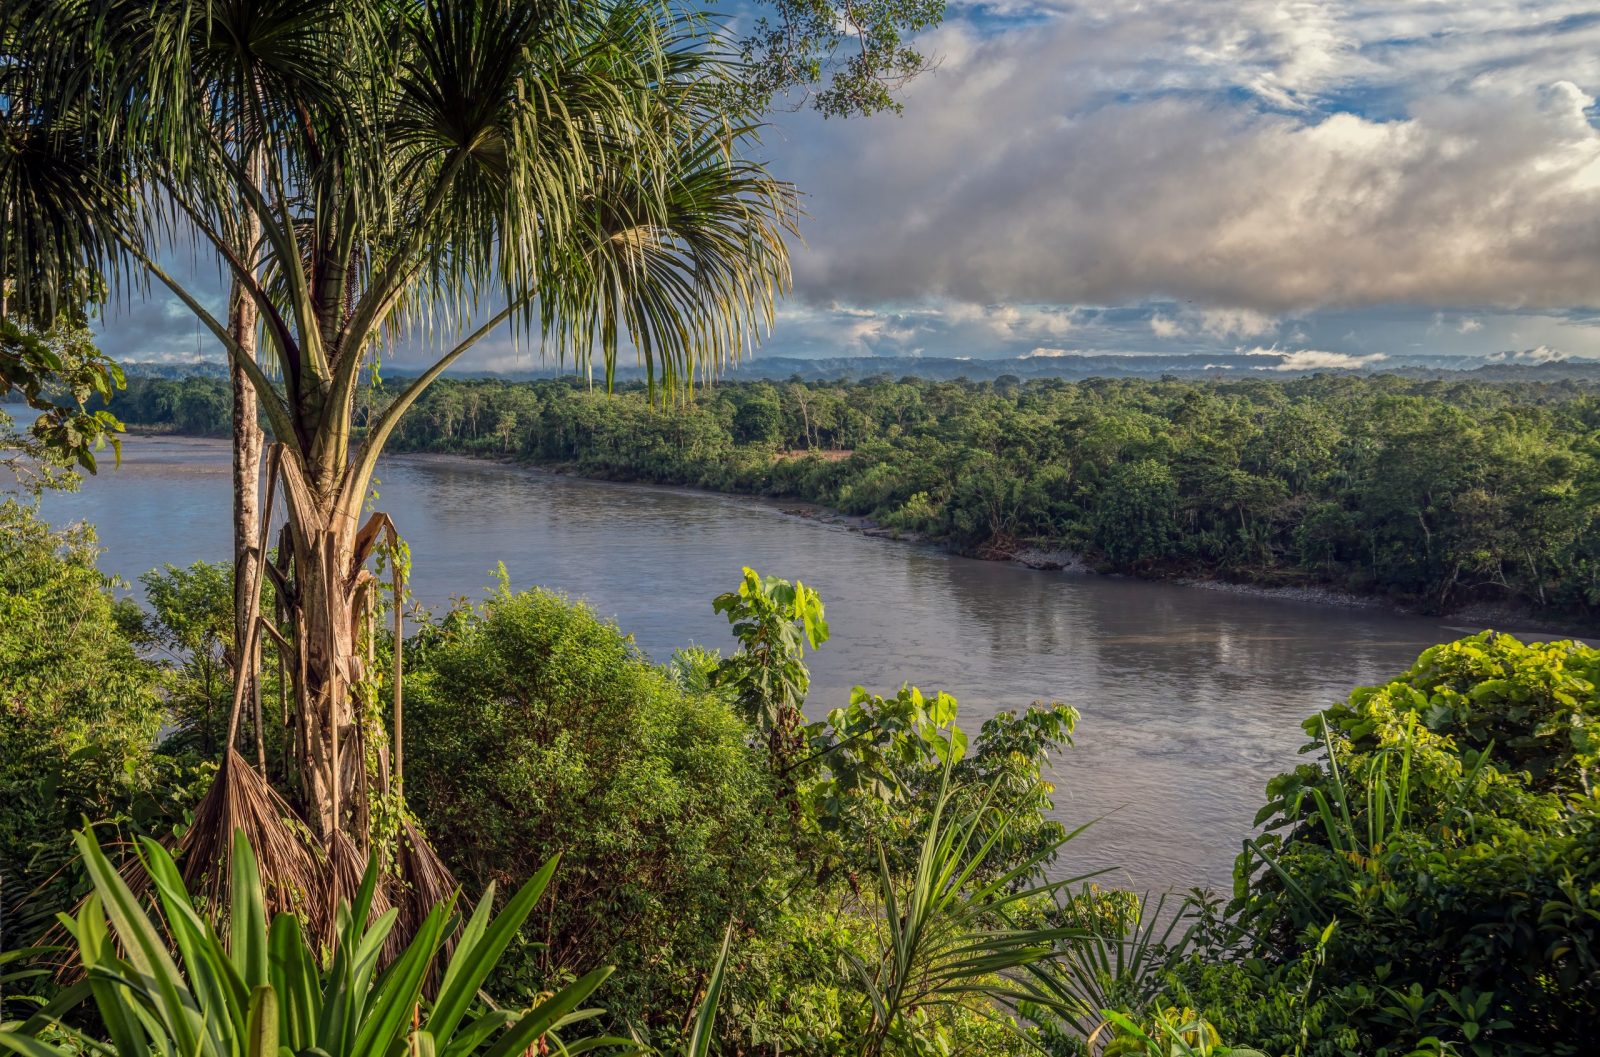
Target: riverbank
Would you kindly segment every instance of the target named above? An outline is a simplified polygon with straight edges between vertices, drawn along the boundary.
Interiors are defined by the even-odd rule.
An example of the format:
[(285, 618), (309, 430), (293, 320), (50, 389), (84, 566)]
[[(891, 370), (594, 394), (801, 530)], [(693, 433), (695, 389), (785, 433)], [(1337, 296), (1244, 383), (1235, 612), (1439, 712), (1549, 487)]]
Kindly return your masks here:
[[(825, 524), (873, 538), (937, 548), (966, 557), (1010, 564), (1038, 571), (1162, 582), (1230, 595), (1346, 609), (1360, 609), (1447, 620), (1469, 625), (1511, 628), (1542, 635), (1589, 635), (1595, 624), (1575, 615), (1551, 615), (1513, 603), (1473, 601), (1442, 612), (1375, 594), (1360, 594), (1330, 584), (1257, 582), (1235, 569), (1232, 574), (1208, 574), (1189, 565), (1155, 563), (1136, 573), (1118, 571), (1069, 549), (1024, 541), (975, 548), (958, 546), (938, 536), (885, 525), (870, 517), (845, 513), (807, 500), (736, 490), (723, 490), (674, 480), (651, 480), (638, 475), (585, 473), (573, 463), (543, 463), (503, 452), (445, 452), (410, 449), (400, 446), (391, 451), (411, 457), (509, 465), (535, 472), (622, 484), (639, 484), (676, 489), (726, 498), (758, 501), (786, 515)], [(203, 436), (218, 440), (213, 433), (193, 434), (169, 427), (140, 426), (129, 428), (128, 436)]]
[[(877, 520), (861, 531), (948, 545), (957, 553), (1047, 569), (1087, 569), (1155, 581), (1211, 584), (1351, 608), (1353, 595), (1368, 605), (1431, 612), (1509, 613), (1515, 621), (1593, 627), (1600, 612), (1600, 504), (1582, 484), (1600, 471), (1582, 401), (1529, 387), (1486, 385), (1449, 387), (1345, 379), (1242, 385), (1112, 381), (994, 386), (882, 379), (840, 385), (728, 383), (696, 390), (665, 414), (642, 388), (603, 393), (561, 381), (439, 380), (390, 439), (391, 450), (522, 455), (533, 464), (610, 480), (700, 486), (718, 493), (804, 500)], [(187, 380), (130, 385), (119, 407), (125, 422), (178, 424), (187, 431), (226, 432), (226, 386)], [(1531, 510), (1539, 513), (1526, 532), (1513, 529)]]
[(1374, 595), (1363, 595), (1327, 585), (1307, 584), (1285, 585), (1248, 582), (1157, 567), (1142, 576), (1109, 570), (1072, 550), (1020, 542), (1006, 548), (962, 549), (937, 536), (886, 526), (868, 516), (849, 514), (808, 501), (708, 488), (687, 483), (652, 481), (613, 475), (586, 475), (570, 464), (546, 465), (504, 453), (421, 452), (400, 450), (394, 454), (426, 460), (490, 463), (516, 467), (528, 472), (632, 486), (644, 486), (756, 503), (789, 517), (838, 528), (869, 538), (937, 549), (968, 558), (1014, 565), (1040, 572), (1056, 572), (1101, 578), (1158, 582), (1240, 597), (1442, 620), (1532, 634), (1574, 637), (1590, 632), (1581, 620), (1549, 617), (1514, 605), (1472, 603), (1442, 614)]
[[(869, 537), (930, 546), (936, 546), (965, 556), (984, 560), (1008, 562), (1039, 571), (1058, 571), (1090, 574), (1096, 572), (1082, 555), (1067, 549), (1025, 545), (1003, 551), (969, 552), (953, 547), (946, 541), (934, 536), (885, 526), (864, 515), (850, 515), (815, 504), (807, 503), (800, 504), (779, 500), (781, 511), (788, 515), (848, 529)], [(739, 493), (712, 492), (711, 494), (734, 495)]]
[[(1184, 574), (1135, 577), (1100, 569), (1079, 553), (1065, 549), (1026, 544), (1005, 551), (990, 549), (971, 552), (953, 547), (938, 538), (883, 526), (866, 516), (850, 515), (812, 504), (784, 504), (781, 509), (784, 514), (851, 530), (873, 538), (938, 547), (975, 559), (1010, 563), (1037, 571), (1150, 580), (1238, 596), (1353, 609), (1370, 609), (1402, 615), (1430, 616), (1420, 610), (1374, 596), (1365, 596), (1327, 586), (1308, 585), (1288, 586), (1258, 584)], [(1509, 620), (1534, 630), (1562, 633), (1562, 626), (1513, 609), (1482, 606), (1464, 609), (1451, 615), (1457, 619), (1477, 620), (1489, 617), (1489, 622)]]

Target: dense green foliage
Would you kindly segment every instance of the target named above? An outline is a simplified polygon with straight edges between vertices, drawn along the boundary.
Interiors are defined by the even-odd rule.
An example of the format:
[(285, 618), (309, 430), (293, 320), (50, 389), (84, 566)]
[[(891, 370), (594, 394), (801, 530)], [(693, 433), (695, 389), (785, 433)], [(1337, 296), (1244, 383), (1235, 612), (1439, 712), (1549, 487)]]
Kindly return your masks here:
[[(716, 598), (740, 646), (728, 656), (686, 649), (664, 667), (648, 662), (617, 627), (550, 592), (498, 593), (425, 624), (408, 642), (407, 788), (427, 831), (487, 916), (495, 887), (551, 892), (549, 900), (506, 904), (516, 921), (483, 967), (489, 991), (522, 1009), (589, 992), (604, 1009), (574, 1037), (630, 1036), (664, 1051), (916, 1055), (1045, 1053), (1062, 1057), (1165, 1057), (1189, 1053), (1315, 1057), (1579, 1055), (1600, 1024), (1600, 651), (1571, 643), (1532, 644), (1488, 633), (1430, 649), (1394, 682), (1366, 688), (1306, 723), (1310, 761), (1270, 782), (1260, 836), (1246, 843), (1231, 903), (1197, 896), (1177, 912), (1129, 893), (1069, 888), (1068, 834), (1052, 818), (1048, 758), (1069, 741), (1077, 714), (1058, 703), (995, 716), (969, 737), (950, 696), (905, 686), (888, 695), (857, 688), (846, 703), (808, 701), (807, 651), (828, 645), (823, 601), (807, 588), (746, 569), (735, 590)], [(193, 801), (231, 662), (227, 568), (202, 564), (147, 575), (148, 616), (115, 602), (87, 528), (53, 533), (23, 504), (0, 505), (0, 797), (23, 808), (0, 816), (9, 948), (34, 939), (52, 912), (72, 909), (92, 879), (101, 897), (72, 911), (83, 957), (100, 965), (97, 1007), (136, 1013), (123, 1052), (141, 1051), (140, 1031), (202, 1053), (221, 1044), (210, 1019), (188, 1023), (183, 993), (253, 1038), (252, 991), (211, 987), (224, 954), (158, 849), (145, 846), (164, 917), (181, 947), (170, 971), (151, 953), (156, 988), (117, 985), (138, 959), (106, 947), (107, 929), (127, 941), (145, 929), (97, 847), (65, 836), (85, 816), (124, 835), (171, 833)], [(336, 1000), (353, 1019), (416, 1041), (410, 1014), (394, 1022), (382, 979), (409, 981), (438, 950), (448, 909), (440, 909), (385, 978), (355, 971), (342, 949), (374, 955), (394, 911), (347, 919), (344, 944), (318, 952), (281, 916), (265, 949), (313, 985), (278, 993), (281, 1032), (322, 1032), (290, 1007)], [(26, 1017), (52, 988), (39, 976), (13, 991), (6, 1014)], [(424, 997), (415, 1023), (442, 1023), (439, 1001)], [(249, 884), (229, 920), (253, 917)], [(73, 1030), (35, 1023), (44, 1039), (69, 1040)], [(327, 1052), (369, 1052), (333, 1037)]]
[(662, 670), (646, 662), (616, 628), (554, 594), (494, 595), (480, 608), (458, 611), (418, 639), (408, 696), (407, 789), (437, 847), (461, 881), (475, 891), (492, 880), (521, 880), (558, 851), (565, 858), (552, 902), (535, 917), (532, 931), (543, 945), (507, 967), (531, 995), (544, 981), (597, 964), (616, 965), (620, 974), (607, 994), (610, 1009), (650, 1030), (653, 1011), (675, 1018), (689, 1005), (720, 945), (720, 923), (758, 918), (764, 879), (785, 861), (773, 821), (775, 804), (762, 758), (748, 745), (747, 728), (720, 697), (685, 692)]
[[(494, 978), (496, 991), (527, 1002), (604, 964), (618, 970), (606, 993), (606, 1027), (675, 1046), (718, 958), (721, 926), (732, 925), (732, 958), (717, 1035), (727, 1046), (772, 1045), (814, 1052), (924, 1052), (928, 1046), (995, 1053), (1022, 1052), (1014, 1030), (992, 1016), (1008, 987), (998, 975), (1057, 954), (1037, 906), (1025, 931), (984, 912), (995, 891), (1026, 892), (1066, 835), (1050, 820), (1044, 760), (1070, 733), (1073, 714), (1062, 705), (994, 718), (970, 741), (955, 725), (955, 700), (906, 687), (886, 698), (860, 690), (825, 719), (792, 730), (800, 757), (772, 758), (758, 698), (777, 687), (763, 672), (786, 672), (788, 708), (800, 709), (809, 683), (798, 648), (809, 620), (815, 646), (827, 639), (820, 599), (801, 587), (745, 573), (769, 619), (740, 622), (745, 607), (728, 606), (743, 646), (728, 658), (690, 650), (665, 669), (648, 663), (615, 627), (549, 593), (499, 594), (426, 627), (409, 642), (408, 783), (431, 834), (471, 892), (536, 877), (549, 856), (564, 858), (556, 894), (510, 948)], [(147, 616), (113, 603), (86, 529), (58, 537), (14, 502), (5, 508), (16, 546), (7, 551), (8, 662), (0, 686), (20, 688), (5, 716), (6, 794), (29, 809), (7, 817), (6, 850), (28, 858), (5, 866), (16, 904), (8, 945), (33, 940), (53, 913), (73, 907), (88, 879), (65, 834), (85, 815), (136, 833), (170, 834), (205, 780), (193, 767), (219, 735), (220, 688), (232, 679), (227, 568), (203, 563), (146, 575)], [(883, 943), (884, 899), (921, 889), (929, 915), (920, 953)], [(951, 943), (992, 945), (982, 973), (948, 964)], [(942, 975), (953, 1002), (913, 1000), (929, 971)], [(27, 1014), (29, 992), (50, 990), (39, 979), (11, 996), (13, 1013)], [(38, 701), (55, 703), (59, 727), (39, 725)], [(913, 997), (884, 1004), (871, 996), (885, 986)], [(58, 641), (19, 633), (34, 626), (62, 633)], [(55, 788), (70, 773), (71, 797)]]
[[(729, 658), (688, 650), (666, 669), (649, 664), (615, 626), (548, 592), (497, 593), (481, 606), (456, 610), (412, 640), (407, 791), (442, 854), (468, 886), (521, 880), (553, 853), (563, 855), (555, 901), (533, 919), (539, 946), (516, 949), (497, 980), (510, 993), (532, 994), (601, 961), (618, 969), (606, 992), (610, 1026), (660, 1044), (676, 1038), (716, 956), (722, 922), (734, 925), (734, 941), (721, 1030), (729, 1042), (831, 1053), (871, 1034), (882, 1047), (907, 1024), (871, 1010), (859, 974), (879, 956), (876, 927), (883, 891), (915, 873), (940, 810), (967, 836), (941, 831), (974, 868), (940, 903), (970, 896), (968, 885), (1033, 882), (1067, 834), (1046, 816), (1051, 788), (1042, 775), (1046, 757), (1068, 736), (1074, 714), (1060, 705), (992, 719), (971, 742), (955, 725), (955, 700), (906, 688), (889, 699), (858, 690), (850, 704), (807, 726), (769, 721), (803, 704), (809, 679), (799, 658), (808, 626), (813, 646), (827, 640), (821, 602), (806, 589), (747, 570), (740, 591), (723, 597), (743, 645)], [(959, 1003), (944, 1012), (919, 1012), (915, 1035), (1007, 1052), (1019, 1044), (985, 1015)], [(774, 730), (784, 730), (783, 753), (772, 753)], [(967, 933), (979, 923), (969, 907)]]
[(54, 533), (27, 504), (0, 499), (0, 806), (0, 948), (30, 940), (53, 913), (66, 907), (83, 879), (72, 863), (70, 831), (85, 818), (128, 830), (164, 832), (192, 799), (190, 787), (199, 779), (193, 764), (157, 751), (157, 734), (170, 719), (164, 694), (165, 672), (137, 654), (137, 613), (114, 600), (112, 581), (95, 567), (98, 552), (93, 531), (84, 525)]
[[(1154, 574), (1233, 577), (1271, 585), (1329, 585), (1445, 611), (1477, 600), (1588, 615), (1600, 599), (1600, 500), (1595, 491), (1600, 395), (1581, 383), (1501, 384), (1329, 376), (1225, 383), (1114, 380), (972, 383), (877, 380), (848, 385), (740, 383), (710, 387), (670, 414), (653, 411), (643, 391), (591, 392), (570, 379), (519, 384), (488, 381), (444, 382), (426, 394), (394, 438), (401, 449), (511, 456), (599, 477), (682, 484), (807, 500), (992, 557), (1035, 547), (1078, 551), (1103, 568)], [(137, 381), (117, 406), (130, 422), (203, 432), (225, 430), (225, 416), (204, 411), (220, 382)], [(391, 398), (380, 390), (366, 398), (376, 408)]]
[(1427, 650), (1413, 668), (1389, 684), (1356, 690), (1347, 702), (1306, 722), (1320, 758), (1272, 781), (1261, 817), (1267, 831), (1240, 859), (1230, 927), (1217, 930), (1218, 950), (1178, 973), (1180, 996), (1267, 1049), (1332, 1055), (1437, 1052), (1442, 1045), (1476, 1057), (1583, 1053), (1600, 1023), (1600, 802), (1593, 787), (1600, 744), (1599, 651), (1569, 642), (1525, 645), (1508, 636), (1487, 633)]

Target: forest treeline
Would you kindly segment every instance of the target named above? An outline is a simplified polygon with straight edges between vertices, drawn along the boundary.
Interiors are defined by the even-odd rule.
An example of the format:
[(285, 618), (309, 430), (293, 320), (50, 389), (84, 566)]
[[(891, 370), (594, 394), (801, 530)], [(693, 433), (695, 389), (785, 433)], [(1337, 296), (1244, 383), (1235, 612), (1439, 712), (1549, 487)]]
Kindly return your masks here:
[[(726, 383), (702, 389), (668, 412), (653, 406), (642, 386), (606, 394), (575, 379), (537, 381), (445, 380), (426, 393), (393, 440), (395, 449), (512, 457), (593, 477), (675, 484), (809, 501), (992, 558), (1034, 548), (1073, 550), (1103, 570), (1162, 576), (1212, 576), (1277, 586), (1318, 585), (1382, 596), (1437, 612), (1485, 601), (1586, 617), (1600, 599), (1600, 500), (1596, 488), (1600, 390), (1583, 382), (1516, 384), (1319, 375), (1305, 379), (1213, 382), (1127, 380), (951, 382), (880, 378), (854, 383)], [(129, 424), (220, 436), (229, 430), (227, 393), (219, 380), (134, 380), (115, 406)], [(364, 394), (369, 409), (392, 399), (394, 387)]]

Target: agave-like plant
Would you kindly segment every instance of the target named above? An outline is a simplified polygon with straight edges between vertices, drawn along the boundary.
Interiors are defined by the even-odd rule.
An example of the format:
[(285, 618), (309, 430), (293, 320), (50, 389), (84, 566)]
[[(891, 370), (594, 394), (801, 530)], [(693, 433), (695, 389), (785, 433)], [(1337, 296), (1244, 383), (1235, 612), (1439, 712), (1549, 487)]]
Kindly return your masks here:
[[(339, 1057), (516, 1057), (543, 1041), (551, 1052), (569, 1054), (628, 1045), (626, 1040), (597, 1037), (562, 1043), (559, 1031), (598, 1012), (579, 1008), (612, 971), (599, 968), (525, 1010), (489, 1009), (479, 997), (480, 988), (548, 885), (557, 860), (548, 863), (494, 914), (492, 885), (466, 921), (448, 959), (439, 964), (458, 923), (451, 900), (433, 907), (404, 949), (384, 968), (382, 956), (400, 912), (371, 913), (378, 870), (370, 866), (354, 900), (339, 908), (337, 941), (320, 955), (293, 914), (279, 913), (268, 923), (259, 869), (248, 839), (236, 832), (232, 852), (232, 900), (224, 927), (196, 906), (171, 856), (156, 842), (145, 841), (143, 858), (161, 907), (159, 917), (146, 911), (90, 833), (74, 836), (95, 888), (75, 917), (67, 919), (86, 977), (24, 1023), (0, 1027), (0, 1051), (32, 1057), (65, 1057), (86, 1052), (132, 1057), (276, 1057), (283, 1053)], [(69, 1010), (92, 997), (110, 1044), (67, 1027), (59, 1019)], [(41, 1035), (66, 1036), (65, 1048)], [(438, 984), (431, 1000), (426, 996), (430, 979)]]
[(1049, 1008), (1067, 1030), (1086, 1041), (1087, 1052), (1096, 1053), (1096, 1040), (1111, 1037), (1115, 1023), (1113, 1010), (1143, 1015), (1159, 1007), (1163, 990), (1161, 971), (1183, 956), (1194, 945), (1196, 918), (1191, 902), (1169, 913), (1165, 896), (1137, 898), (1130, 893), (1119, 893), (1127, 902), (1087, 890), (1063, 901), (1056, 917), (1083, 929), (1083, 936), (1046, 965), (1031, 967), (1032, 987), (1056, 1000)]
[(1073, 877), (1047, 883), (1032, 883), (1060, 845), (1043, 850), (1007, 871), (985, 870), (1010, 821), (992, 806), (993, 790), (965, 815), (951, 814), (952, 795), (948, 766), (912, 875), (904, 881), (897, 880), (880, 845), (880, 889), (883, 902), (877, 958), (854, 963), (868, 1000), (859, 1052), (865, 1057), (876, 1057), (891, 1048), (894, 1038), (917, 1033), (910, 1019), (922, 1011), (957, 1008), (1011, 1027), (1024, 1004), (1054, 1009), (1060, 1000), (1035, 986), (1031, 970), (1060, 956), (1062, 945), (1084, 939), (1087, 931), (1074, 927), (1033, 927), (1017, 924), (1028, 904), (1040, 902), (1087, 877)]
[(725, 971), (732, 940), (733, 930), (731, 922), (725, 932), (722, 947), (708, 979), (705, 994), (698, 1008), (689, 1034), (685, 1040), (682, 1050), (683, 1057), (709, 1057), (715, 1038), (715, 1019), (723, 985)]

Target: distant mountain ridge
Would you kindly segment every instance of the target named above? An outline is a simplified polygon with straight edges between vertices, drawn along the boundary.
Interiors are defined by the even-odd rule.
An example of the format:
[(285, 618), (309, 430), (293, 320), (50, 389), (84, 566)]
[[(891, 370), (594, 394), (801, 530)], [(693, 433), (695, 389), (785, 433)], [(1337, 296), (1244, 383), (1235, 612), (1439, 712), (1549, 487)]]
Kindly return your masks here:
[[(1193, 380), (1301, 377), (1316, 374), (1392, 374), (1412, 378), (1466, 376), (1486, 381), (1600, 380), (1600, 360), (1549, 359), (1538, 362), (1517, 362), (1517, 353), (1496, 360), (1456, 355), (1397, 356), (1356, 367), (1296, 363), (1291, 353), (1259, 352), (1221, 354), (1077, 354), (1000, 359), (917, 357), (840, 357), (810, 358), (756, 355), (724, 371), (719, 378), (735, 381), (773, 380), (852, 381), (879, 376), (950, 380), (992, 381), (1007, 376), (1023, 379), (1156, 378), (1169, 376)], [(122, 364), (130, 378), (224, 377), (226, 372), (222, 362), (146, 363), (132, 361)], [(493, 378), (515, 381), (571, 375), (572, 369), (547, 368), (511, 371), (464, 370), (450, 373), (458, 378)], [(643, 380), (643, 369), (629, 365), (617, 371), (617, 381)], [(387, 377), (406, 377), (420, 373), (414, 368), (390, 366), (383, 371)]]

